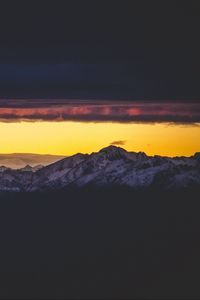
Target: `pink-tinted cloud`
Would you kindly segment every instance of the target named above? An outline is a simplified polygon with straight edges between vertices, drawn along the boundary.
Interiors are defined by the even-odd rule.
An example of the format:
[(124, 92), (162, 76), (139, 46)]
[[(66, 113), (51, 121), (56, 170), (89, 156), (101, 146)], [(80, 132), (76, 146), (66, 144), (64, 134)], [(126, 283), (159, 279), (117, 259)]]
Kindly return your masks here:
[(105, 121), (118, 122), (166, 122), (189, 123), (200, 123), (200, 104), (196, 103), (176, 102), (177, 103), (167, 102), (162, 103), (154, 102), (129, 102), (99, 101), (54, 100), (26, 100), (0, 100), (0, 120), (7, 122), (26, 120), (29, 121), (82, 121), (101, 122)]

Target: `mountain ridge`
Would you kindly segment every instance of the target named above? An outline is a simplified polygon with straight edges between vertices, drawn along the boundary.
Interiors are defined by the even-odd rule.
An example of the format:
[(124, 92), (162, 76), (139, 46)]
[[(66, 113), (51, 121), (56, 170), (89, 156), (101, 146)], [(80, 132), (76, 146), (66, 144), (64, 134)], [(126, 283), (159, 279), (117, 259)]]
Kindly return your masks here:
[(200, 187), (200, 153), (196, 152), (192, 157), (175, 157), (173, 158), (155, 155), (156, 156), (148, 156), (143, 152), (129, 152), (120, 147), (111, 145), (102, 149), (98, 152), (94, 152), (90, 154), (83, 154), (79, 153), (62, 159), (46, 166), (33, 169), (29, 166), (24, 169), (15, 170), (2, 168), (0, 174), (0, 191), (24, 191), (29, 192), (55, 190), (63, 189), (73, 187), (78, 188), (90, 186), (101, 187), (101, 188), (108, 187), (124, 186), (135, 189), (139, 189), (160, 188), (165, 190), (172, 189), (181, 189), (195, 187)]

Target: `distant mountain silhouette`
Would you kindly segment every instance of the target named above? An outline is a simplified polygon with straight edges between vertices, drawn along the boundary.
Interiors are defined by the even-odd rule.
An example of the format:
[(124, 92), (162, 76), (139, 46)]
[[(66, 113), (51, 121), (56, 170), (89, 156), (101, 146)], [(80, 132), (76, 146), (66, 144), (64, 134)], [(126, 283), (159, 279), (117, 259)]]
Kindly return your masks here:
[(65, 157), (64, 156), (43, 154), (22, 153), (14, 153), (12, 154), (0, 154), (0, 166), (4, 166), (8, 168), (17, 169), (23, 168), (28, 165), (31, 165), (29, 166), (34, 167), (38, 165), (42, 165), (45, 166), (61, 159)]

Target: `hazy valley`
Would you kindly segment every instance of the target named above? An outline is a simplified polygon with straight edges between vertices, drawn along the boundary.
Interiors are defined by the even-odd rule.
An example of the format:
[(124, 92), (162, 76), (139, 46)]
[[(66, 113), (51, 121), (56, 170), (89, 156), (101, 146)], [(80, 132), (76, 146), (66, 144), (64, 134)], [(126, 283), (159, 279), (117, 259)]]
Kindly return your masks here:
[(34, 167), (40, 165), (45, 166), (49, 164), (53, 163), (65, 157), (63, 156), (55, 155), (43, 154), (45, 155), (40, 154), (24, 153), (14, 153), (10, 154), (0, 154), (0, 166), (2, 166), (13, 169), (18, 169), (26, 167), (28, 165), (32, 167)]

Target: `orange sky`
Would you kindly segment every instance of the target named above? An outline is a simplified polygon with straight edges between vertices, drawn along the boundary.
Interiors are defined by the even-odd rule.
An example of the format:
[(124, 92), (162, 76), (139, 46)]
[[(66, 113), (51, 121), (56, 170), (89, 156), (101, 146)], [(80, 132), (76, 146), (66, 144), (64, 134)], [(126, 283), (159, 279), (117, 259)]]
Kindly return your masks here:
[(78, 152), (89, 153), (93, 151), (97, 151), (102, 148), (114, 142), (120, 142), (120, 146), (131, 151), (143, 151), (147, 154), (154, 155), (154, 154), (171, 156), (182, 155), (189, 156), (200, 150), (200, 123), (195, 125), (182, 125), (162, 123), (153, 124), (147, 123), (124, 123), (100, 122), (96, 123), (92, 122), (84, 122), (64, 121), (58, 122), (54, 121), (30, 122), (23, 122), (0, 122), (0, 153), (26, 153), (53, 154), (70, 155)]

